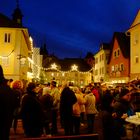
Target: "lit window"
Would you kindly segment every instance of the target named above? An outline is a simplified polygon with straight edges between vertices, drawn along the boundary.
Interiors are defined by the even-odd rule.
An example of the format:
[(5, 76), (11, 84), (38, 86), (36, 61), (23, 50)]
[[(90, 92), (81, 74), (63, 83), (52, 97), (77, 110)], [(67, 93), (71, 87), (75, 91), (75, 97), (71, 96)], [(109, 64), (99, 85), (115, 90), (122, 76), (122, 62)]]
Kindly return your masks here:
[(113, 65), (112, 68), (112, 72), (115, 70)]
[(8, 66), (9, 64), (9, 58), (7, 57), (2, 57), (2, 65), (4, 66)]

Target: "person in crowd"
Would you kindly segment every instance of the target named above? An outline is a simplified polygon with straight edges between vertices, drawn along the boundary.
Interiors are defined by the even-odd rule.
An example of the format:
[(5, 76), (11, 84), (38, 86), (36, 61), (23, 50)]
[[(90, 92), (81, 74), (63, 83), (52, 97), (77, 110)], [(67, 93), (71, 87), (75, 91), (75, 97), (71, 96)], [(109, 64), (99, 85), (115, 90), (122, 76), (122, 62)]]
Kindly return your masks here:
[(40, 96), (39, 100), (40, 99), (42, 106), (43, 104), (44, 119), (43, 124), (45, 132), (44, 131), (45, 135), (50, 136), (51, 136), (51, 130), (50, 126), (52, 115), (53, 100), (52, 96), (50, 95), (50, 91), (51, 92), (49, 87), (44, 87), (43, 90), (43, 94), (44, 95)]
[(13, 121), (13, 126), (15, 134), (16, 134), (16, 132), (18, 120), (20, 117), (20, 107), (21, 109), (20, 104), (21, 98), (23, 94), (23, 84), (21, 80), (16, 80), (11, 83), (11, 88), (13, 89), (18, 101), (18, 105), (14, 112)]
[(95, 116), (98, 112), (96, 106), (96, 98), (94, 94), (93, 96), (93, 92), (92, 94), (90, 87), (87, 87), (85, 91), (85, 95), (86, 93), (85, 98), (85, 108), (86, 112), (87, 124), (88, 127), (87, 128), (89, 134), (94, 133), (94, 124)]
[(0, 113), (1, 111), (0, 120), (0, 140), (9, 140), (10, 130), (12, 123), (13, 115), (14, 111), (17, 106), (17, 102), (18, 102), (16, 97), (12, 89), (7, 85), (7, 81), (4, 77), (2, 66), (0, 64)]
[(56, 135), (58, 132), (57, 121), (59, 108), (60, 100), (60, 92), (56, 85), (57, 84), (56, 81), (53, 80), (50, 85), (51, 91), (50, 95), (53, 97), (53, 101), (52, 116), (52, 128), (51, 129), (52, 133), (51, 131), (52, 135)]
[(114, 127), (113, 118), (112, 116), (113, 106), (115, 102), (114, 98), (110, 91), (111, 90), (106, 90), (104, 94), (103, 93), (101, 108), (101, 118), (102, 122), (103, 134), (104, 140), (117, 140), (117, 138), (115, 134)]
[(119, 96), (118, 100), (114, 103), (113, 108), (113, 110), (112, 115), (114, 119), (113, 118), (114, 123), (115, 133), (118, 135), (116, 136), (118, 140), (122, 139), (121, 138), (121, 137), (125, 137), (126, 135), (126, 129), (125, 125), (126, 125), (125, 119), (129, 116), (133, 115), (134, 114), (133, 109), (131, 105), (131, 94), (133, 94), (129, 91), (130, 90), (126, 88), (122, 88), (119, 94)]
[(31, 82), (30, 82), (27, 87), (27, 93), (23, 95), (22, 99), (21, 100), (21, 117), (22, 119), (24, 132), (26, 137), (40, 137), (43, 133), (42, 120), (43, 122), (43, 111), (42, 106), (36, 94), (38, 94), (34, 91), (36, 91), (36, 84)]
[(99, 111), (100, 108), (101, 100), (100, 94), (97, 88), (97, 84), (94, 83), (94, 84), (91, 89), (91, 93), (92, 92), (96, 99), (96, 107)]
[(61, 93), (60, 100), (60, 114), (61, 120), (63, 123), (64, 131), (65, 135), (73, 135), (73, 105), (76, 103), (77, 99), (74, 92), (71, 90), (68, 84), (65, 84)]
[(78, 87), (74, 87), (74, 90), (73, 88), (76, 98), (77, 98), (77, 102), (73, 105), (73, 131), (74, 135), (79, 135), (80, 133), (80, 127), (81, 117), (80, 119), (81, 115), (80, 117), (81, 113), (81, 106), (84, 105), (85, 101), (83, 97), (83, 95), (81, 95), (81, 92)]
[(8, 78), (7, 85), (11, 87), (11, 84), (13, 81), (12, 77), (11, 79), (9, 79)]

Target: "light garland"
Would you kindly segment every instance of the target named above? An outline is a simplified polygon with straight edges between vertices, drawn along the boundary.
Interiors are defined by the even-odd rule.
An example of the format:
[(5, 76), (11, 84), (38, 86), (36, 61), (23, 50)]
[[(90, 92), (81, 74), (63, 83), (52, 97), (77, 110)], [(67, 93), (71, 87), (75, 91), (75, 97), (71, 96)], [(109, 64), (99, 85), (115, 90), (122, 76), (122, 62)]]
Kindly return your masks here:
[(7, 57), (8, 57), (14, 52), (14, 48), (8, 55), (4, 56), (0, 56), (0, 58)]
[(82, 72), (78, 70), (78, 66), (74, 65), (76, 64), (72, 65), (72, 70), (64, 71), (60, 71), (62, 70), (57, 69), (57, 65), (54, 63), (52, 64), (50, 68), (47, 68), (41, 67), (35, 64), (32, 59), (28, 57), (28, 61), (39, 69), (42, 70), (46, 71), (53, 70), (54, 70), (61, 73), (70, 73), (75, 71), (82, 74), (86, 74), (91, 73), (91, 71), (94, 69), (92, 68), (89, 70), (85, 72)]

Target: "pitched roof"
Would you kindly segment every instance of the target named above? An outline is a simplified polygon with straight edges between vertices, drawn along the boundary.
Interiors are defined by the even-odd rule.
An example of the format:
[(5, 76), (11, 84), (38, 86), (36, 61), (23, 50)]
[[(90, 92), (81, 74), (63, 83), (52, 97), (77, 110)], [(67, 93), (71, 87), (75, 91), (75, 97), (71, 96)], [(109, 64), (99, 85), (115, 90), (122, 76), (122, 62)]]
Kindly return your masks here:
[(78, 58), (65, 58), (67, 59), (62, 59), (59, 61), (61, 66), (61, 68), (64, 72), (65, 71), (71, 70), (71, 68), (74, 64), (78, 66), (78, 70), (84, 72), (89, 71), (91, 68), (84, 59)]
[(140, 19), (139, 21), (140, 17), (140, 10), (139, 10), (131, 26), (129, 27), (132, 28), (137, 25), (140, 24)]
[(0, 14), (0, 27), (7, 27), (14, 28), (18, 28), (23, 27), (19, 24), (18, 24), (6, 16), (1, 13)]
[(113, 36), (113, 38), (111, 42), (111, 48), (110, 57), (108, 63), (110, 63), (111, 57), (111, 55), (113, 51), (114, 43), (114, 41), (116, 38), (119, 45), (120, 49), (122, 53), (125, 58), (129, 58), (130, 56), (130, 36), (126, 36), (126, 34), (121, 32), (115, 32)]

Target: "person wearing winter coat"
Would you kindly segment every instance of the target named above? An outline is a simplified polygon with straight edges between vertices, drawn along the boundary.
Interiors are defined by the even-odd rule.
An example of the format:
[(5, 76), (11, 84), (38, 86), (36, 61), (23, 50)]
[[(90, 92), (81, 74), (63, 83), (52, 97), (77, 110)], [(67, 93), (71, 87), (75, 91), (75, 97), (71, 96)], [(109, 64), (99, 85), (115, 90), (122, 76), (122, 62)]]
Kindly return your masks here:
[(36, 97), (36, 93), (35, 91), (36, 85), (32, 82), (28, 84), (27, 89), (27, 93), (24, 95), (23, 96), (21, 102), (21, 116), (23, 124), (24, 134), (25, 132), (26, 137), (40, 137), (43, 133), (42, 120), (43, 122), (43, 111), (42, 106), (37, 96)]
[(76, 103), (77, 99), (74, 93), (67, 84), (65, 84), (63, 89), (61, 93), (60, 100), (60, 114), (61, 120), (63, 124), (64, 130), (65, 135), (73, 135), (73, 105)]
[(85, 98), (85, 107), (87, 119), (87, 127), (88, 125), (87, 130), (89, 134), (95, 133), (94, 132), (94, 124), (95, 116), (98, 112), (96, 106), (96, 99), (95, 94), (94, 96), (90, 89), (90, 87), (87, 87), (86, 91), (85, 89), (85, 95), (86, 93)]
[(1, 111), (0, 120), (0, 140), (9, 140), (10, 130), (12, 123), (13, 115), (14, 111), (17, 106), (18, 102), (16, 97), (12, 89), (7, 85), (7, 81), (4, 77), (3, 70), (1, 66), (0, 67), (0, 113)]

